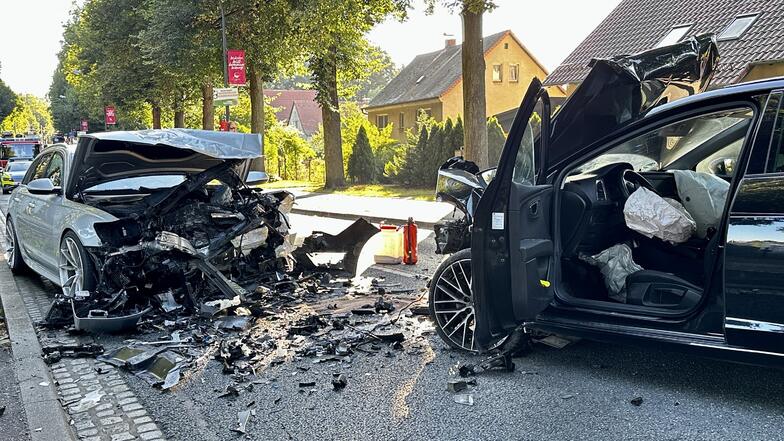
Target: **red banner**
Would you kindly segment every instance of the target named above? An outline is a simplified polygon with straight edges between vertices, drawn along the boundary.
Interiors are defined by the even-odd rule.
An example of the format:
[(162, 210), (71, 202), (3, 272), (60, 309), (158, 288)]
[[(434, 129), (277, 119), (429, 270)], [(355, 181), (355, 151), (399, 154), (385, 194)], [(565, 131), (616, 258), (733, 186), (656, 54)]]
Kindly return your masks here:
[(112, 106), (107, 106), (105, 109), (105, 121), (106, 125), (115, 125), (116, 123), (116, 117), (115, 108)]
[(88, 121), (88, 120), (81, 120), (81, 131), (88, 131), (88, 126), (89, 128)]
[(245, 63), (245, 54), (244, 50), (227, 50), (227, 57), (228, 83), (230, 85), (244, 86), (246, 82)]

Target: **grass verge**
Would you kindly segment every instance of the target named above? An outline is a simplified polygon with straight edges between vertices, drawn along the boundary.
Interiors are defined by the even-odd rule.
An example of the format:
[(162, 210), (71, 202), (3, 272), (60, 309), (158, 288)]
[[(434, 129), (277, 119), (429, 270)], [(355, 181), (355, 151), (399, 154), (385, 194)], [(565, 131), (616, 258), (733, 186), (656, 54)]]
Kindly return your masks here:
[(415, 200), (434, 201), (434, 190), (431, 188), (412, 188), (395, 185), (370, 184), (366, 185), (350, 185), (344, 188), (327, 190), (320, 184), (304, 181), (281, 180), (261, 185), (266, 189), (296, 189), (309, 192), (340, 194), (358, 196), (411, 199)]

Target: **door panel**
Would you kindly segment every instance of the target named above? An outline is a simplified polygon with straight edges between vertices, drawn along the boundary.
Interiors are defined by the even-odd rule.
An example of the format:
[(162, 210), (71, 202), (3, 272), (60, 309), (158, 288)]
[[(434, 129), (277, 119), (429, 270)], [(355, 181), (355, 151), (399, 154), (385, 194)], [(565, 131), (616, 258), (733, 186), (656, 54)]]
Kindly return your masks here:
[[(551, 225), (553, 188), (549, 185), (541, 185), (538, 181), (544, 180), (542, 171), (549, 138), (549, 98), (536, 78), (530, 86), (519, 109), (503, 150), (496, 175), (484, 193), (477, 206), (472, 233), (472, 286), (476, 319), (475, 339), (480, 349), (485, 349), (495, 339), (508, 333), (521, 324), (534, 318), (552, 298), (551, 289), (545, 288), (547, 276), (553, 255)], [(538, 127), (531, 122), (542, 122)]]
[(740, 185), (729, 222), (725, 259), (725, 287), (726, 305), (725, 334), (729, 344), (784, 353), (784, 199), (784, 177), (755, 178), (745, 179)]

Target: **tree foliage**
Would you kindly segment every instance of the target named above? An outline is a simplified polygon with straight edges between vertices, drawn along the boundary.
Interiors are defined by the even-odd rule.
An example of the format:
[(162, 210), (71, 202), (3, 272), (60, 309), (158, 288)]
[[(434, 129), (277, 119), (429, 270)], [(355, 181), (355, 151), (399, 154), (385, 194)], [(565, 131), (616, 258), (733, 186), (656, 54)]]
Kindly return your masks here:
[(348, 162), (348, 175), (354, 183), (363, 184), (367, 184), (372, 183), (376, 173), (376, 166), (372, 149), (364, 126), (360, 126), (355, 139), (351, 155)]
[(16, 135), (24, 135), (30, 133), (34, 133), (46, 138), (50, 137), (54, 131), (52, 119), (47, 103), (39, 98), (29, 94), (23, 94), (17, 96), (15, 105), (11, 112), (0, 123), (0, 131), (9, 131)]
[(9, 115), (14, 108), (16, 104), (16, 95), (0, 78), (0, 121), (2, 121), (5, 117)]

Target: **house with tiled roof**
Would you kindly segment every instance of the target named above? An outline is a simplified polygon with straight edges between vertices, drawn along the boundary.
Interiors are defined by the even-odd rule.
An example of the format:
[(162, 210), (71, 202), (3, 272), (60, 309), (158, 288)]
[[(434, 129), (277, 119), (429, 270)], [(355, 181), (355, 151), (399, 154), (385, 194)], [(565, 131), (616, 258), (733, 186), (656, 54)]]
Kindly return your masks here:
[[(457, 45), (455, 39), (447, 39), (443, 49), (417, 56), (381, 91), (371, 101), (365, 109), (371, 122), (380, 127), (393, 126), (392, 135), (401, 140), (405, 139), (406, 130), (414, 127), (419, 113), (423, 111), (439, 121), (463, 115), (462, 64), (462, 45)], [(483, 43), (486, 72), (485, 76), (486, 90), (487, 116), (493, 115), (518, 107), (532, 77), (545, 78), (547, 70), (510, 31), (506, 30), (483, 38)], [(550, 90), (551, 95), (564, 97), (564, 91), (557, 87)]]
[(710, 33), (716, 34), (720, 57), (719, 64), (711, 84), (712, 89), (741, 82), (784, 75), (784, 0), (623, 0), (575, 50), (546, 78), (544, 85), (564, 85), (569, 93), (588, 73), (590, 60), (640, 52), (649, 49), (675, 43), (694, 35)]
[(264, 91), (264, 95), (270, 100), (270, 105), (276, 109), (276, 119), (283, 124), (294, 127), (307, 138), (309, 138), (318, 131), (319, 126), (322, 122), (322, 117), (321, 108), (316, 99), (316, 90), (284, 90), (270, 89)]

